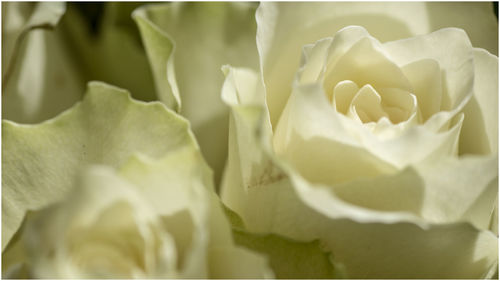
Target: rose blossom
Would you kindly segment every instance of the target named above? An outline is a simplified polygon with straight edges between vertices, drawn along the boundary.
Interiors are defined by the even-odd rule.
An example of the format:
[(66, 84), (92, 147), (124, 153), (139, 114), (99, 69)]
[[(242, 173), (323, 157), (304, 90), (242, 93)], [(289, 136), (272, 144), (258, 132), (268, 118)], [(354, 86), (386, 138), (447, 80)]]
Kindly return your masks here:
[[(261, 75), (248, 69), (225, 67), (226, 79), (222, 92), (223, 98), (231, 108), (229, 156), (221, 193), (224, 203), (240, 215), (249, 231), (274, 233), (302, 241), (320, 239), (325, 249), (332, 252), (337, 260), (345, 265), (347, 273), (351, 278), (477, 278), (493, 276), (498, 262), (496, 227), (498, 126), (497, 122), (498, 58), (484, 50), (473, 48), (467, 35), (462, 29), (450, 28), (406, 39), (381, 43), (362, 27), (350, 26), (333, 33), (331, 37), (316, 38), (303, 47), (300, 65), (294, 68), (294, 60), (290, 56), (300, 36), (284, 40), (289, 33), (280, 33), (287, 16), (312, 14), (313, 6), (300, 10), (292, 4), (264, 4), (259, 7), (257, 14), (258, 31), (257, 42), (261, 59)], [(309, 38), (325, 33), (324, 18), (294, 21), (291, 29), (301, 34), (301, 27), (313, 33)]]

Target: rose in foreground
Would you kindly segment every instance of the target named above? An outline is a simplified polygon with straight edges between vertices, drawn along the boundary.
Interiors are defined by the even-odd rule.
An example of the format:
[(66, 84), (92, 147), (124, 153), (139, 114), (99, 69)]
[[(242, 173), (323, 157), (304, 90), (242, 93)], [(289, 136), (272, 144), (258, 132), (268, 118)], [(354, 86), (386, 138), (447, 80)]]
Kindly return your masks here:
[[(222, 93), (223, 100), (231, 107), (229, 153), (221, 194), (224, 203), (240, 215), (247, 229), (257, 232), (274, 233), (302, 241), (319, 239), (325, 249), (332, 252), (337, 260), (345, 265), (348, 276), (355, 278), (485, 278), (495, 275), (498, 262), (497, 216), (498, 146), (498, 58), (483, 49), (474, 49), (464, 30), (450, 28), (402, 40), (381, 43), (362, 27), (350, 26), (323, 38), (327, 25), (324, 19), (308, 18), (319, 4), (304, 12), (291, 4), (262, 4), (257, 11), (257, 43), (261, 57), (261, 75), (248, 69), (225, 67), (226, 79)], [(294, 69), (294, 47), (304, 29), (309, 33), (310, 44), (303, 46), (300, 65)], [(298, 31), (281, 29), (291, 15), (302, 15)]]
[(125, 91), (100, 83), (90, 83), (84, 100), (59, 116), (38, 125), (21, 125), (8, 121), (3, 121), (2, 226), (2, 271), (5, 278), (260, 278), (274, 276), (264, 258), (243, 248), (234, 245), (230, 228), (213, 190), (211, 172), (202, 157), (186, 120), (169, 110), (160, 103), (147, 104), (133, 101)]

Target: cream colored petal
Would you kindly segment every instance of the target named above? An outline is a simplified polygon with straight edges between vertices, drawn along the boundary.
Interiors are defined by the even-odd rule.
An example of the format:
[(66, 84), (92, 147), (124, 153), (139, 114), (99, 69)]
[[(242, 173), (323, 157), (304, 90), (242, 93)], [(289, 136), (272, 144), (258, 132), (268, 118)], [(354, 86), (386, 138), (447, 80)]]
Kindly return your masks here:
[[(175, 49), (174, 53), (175, 65), (171, 70), (175, 71), (175, 75), (182, 101), (182, 110), (181, 114), (189, 120), (205, 157), (215, 173), (215, 180), (218, 184), (224, 166), (227, 154), (228, 110), (220, 98), (221, 87), (224, 80), (224, 76), (220, 69), (222, 65), (228, 64), (255, 69), (258, 68), (258, 56), (255, 44), (255, 21), (254, 16), (257, 3), (169, 3), (145, 6), (142, 10), (146, 15), (148, 20), (154, 25), (156, 30), (172, 39), (175, 44)], [(157, 73), (158, 76), (165, 77), (166, 73)], [(159, 48), (164, 48), (163, 43)]]
[[(324, 159), (325, 163), (321, 165), (317, 164), (318, 158), (304, 152), (304, 148), (298, 149), (298, 144), (305, 145), (304, 141), (323, 140), (330, 143), (327, 150), (356, 151), (364, 155), (359, 159), (367, 159), (365, 163), (367, 168), (374, 166), (380, 172), (388, 172), (395, 168), (403, 168), (408, 165), (421, 161), (429, 157), (437, 158), (456, 154), (458, 138), (463, 117), (459, 116), (452, 120), (450, 129), (440, 133), (430, 130), (424, 126), (407, 126), (403, 128), (395, 129), (394, 137), (390, 138), (386, 136), (377, 137), (370, 128), (336, 112), (330, 105), (320, 85), (309, 85), (307, 86), (297, 86), (291, 96), (274, 135), (274, 148), (278, 154), (283, 155), (288, 154), (287, 159), (312, 171), (317, 170), (317, 174), (332, 177), (332, 173), (318, 172), (335, 163), (341, 164), (334, 155), (329, 158), (322, 156), (319, 160)], [(309, 160), (303, 159), (292, 160), (294, 154), (307, 156)], [(341, 157), (345, 161), (357, 161), (351, 157)], [(374, 176), (378, 173), (374, 171), (365, 175)], [(286, 148), (294, 142), (295, 149)], [(347, 171), (336, 175), (349, 175)], [(388, 132), (384, 135), (392, 136)], [(354, 169), (359, 172), (363, 169)], [(326, 161), (331, 164), (325, 165)], [(313, 150), (318, 149), (311, 146)]]
[(359, 91), (359, 87), (353, 82), (349, 80), (345, 80), (338, 83), (335, 87), (333, 91), (332, 100), (332, 104), (337, 111), (343, 114), (347, 114), (347, 111), (351, 102), (355, 95)]
[(325, 38), (318, 41), (314, 44), (304, 46), (303, 50), (301, 66), (297, 74), (298, 82), (304, 84), (309, 83), (313, 83), (317, 81), (322, 79), (323, 74), (326, 69), (326, 65), (329, 54), (329, 50), (333, 40), (332, 38)]
[(497, 238), (488, 231), (481, 232), (467, 224), (435, 225), (428, 225), (414, 216), (396, 212), (376, 212), (345, 204), (333, 197), (326, 189), (308, 186), (307, 182), (295, 179), (291, 181), (284, 175), (278, 180), (266, 180), (257, 185), (250, 186), (240, 213), (247, 228), (253, 231), (275, 233), (301, 241), (308, 241), (318, 238), (326, 248), (335, 254), (336, 261), (343, 263), (350, 278), (481, 278), (497, 261)]
[(53, 119), (38, 125), (21, 125), (3, 120), (2, 129), (2, 164), (3, 168), (2, 179), (2, 246), (3, 250), (17, 230), (27, 210), (37, 210), (55, 202), (64, 197), (70, 187), (71, 180), (82, 165), (91, 164), (106, 164), (116, 167), (122, 164), (132, 153), (140, 152), (154, 158), (159, 158), (173, 150), (186, 145), (193, 145), (194, 139), (188, 128), (187, 121), (167, 109), (160, 103), (145, 104), (131, 100), (127, 92), (102, 83), (91, 82), (83, 101), (64, 113)]
[(262, 3), (257, 12), (256, 16), (258, 28), (257, 33), (257, 45), (259, 50), (261, 67), (265, 82), (268, 102), (270, 108), (272, 125), (275, 125), (291, 91), (290, 87), (295, 71), (299, 68), (300, 51), (303, 46), (314, 42), (322, 38), (331, 36), (344, 27), (351, 25), (359, 25), (364, 27), (376, 38), (382, 41), (392, 40), (408, 37), (415, 33), (409, 31), (405, 23), (412, 23), (407, 18), (425, 18), (425, 7), (419, 3), (406, 4), (406, 9), (401, 9), (399, 3), (350, 3), (328, 3)]
[(382, 42), (396, 40), (429, 33), (445, 27), (458, 27), (466, 30), (474, 46), (485, 48), (495, 54), (498, 49), (498, 26), (491, 3), (442, 3), (392, 2), (388, 3), (366, 2), (344, 3), (340, 2), (302, 3), (262, 3), (256, 16), (258, 26), (257, 33), (257, 41), (268, 99), (271, 110), (271, 124), (275, 125), (290, 93), (290, 85), (300, 61), (300, 51), (303, 46), (314, 42), (322, 38), (331, 36), (340, 29), (350, 25), (359, 25), (367, 29), (370, 34)]
[(498, 57), (491, 54), (481, 49), (474, 49), (474, 64), (475, 68), (474, 85), (474, 95), (464, 109), (465, 118), (463, 127), (460, 138), (460, 153), (465, 154), (469, 153), (476, 154), (489, 154), (498, 152)]
[(449, 111), (458, 108), (462, 108), (471, 96), (474, 78), (474, 71), (473, 48), (466, 33), (462, 30), (454, 28), (447, 28), (429, 34), (402, 40), (390, 42), (384, 44), (384, 49), (391, 59), (401, 66), (424, 59), (433, 59), (438, 62), (444, 79), (443, 87), (446, 89), (441, 101), (442, 102), (441, 111), (445, 110)]
[[(368, 213), (361, 209), (341, 204), (326, 192), (316, 188), (306, 188), (304, 182), (293, 188), (291, 182), (284, 180), (277, 183), (272, 183), (252, 189), (247, 198), (248, 207), (243, 215), (244, 221), (249, 228), (256, 231), (268, 231), (303, 241), (319, 238), (327, 248), (334, 253), (337, 261), (344, 264), (349, 277), (354, 278), (481, 278), (497, 260), (497, 238), (487, 231), (481, 232), (467, 224), (437, 225), (428, 225), (423, 229), (416, 225), (404, 221), (418, 221), (415, 217), (394, 213)], [(418, 264), (418, 270), (414, 269)]]
[(443, 97), (441, 71), (438, 61), (431, 59), (421, 59), (423, 60), (413, 62), (403, 66), (401, 68), (403, 72), (410, 82), (413, 88), (413, 93), (417, 99), (419, 108), (424, 122), (434, 114), (439, 112), (441, 109), (441, 101)]
[(360, 118), (363, 123), (373, 122), (377, 122), (380, 118), (384, 117), (388, 117), (387, 113), (384, 110), (381, 105), (382, 99), (375, 89), (369, 85), (364, 85), (358, 92), (354, 97), (351, 102), (350, 108), (356, 110), (359, 115), (360, 110), (364, 113), (362, 118)]
[[(376, 41), (369, 37), (365, 37), (356, 42), (350, 49), (334, 62), (329, 62), (328, 69), (325, 75), (325, 90), (328, 91), (341, 81), (346, 80), (351, 80), (361, 87), (368, 84), (376, 88), (399, 88), (405, 90), (411, 90), (411, 86), (399, 67), (386, 56), (381, 50), (380, 44)], [(342, 32), (349, 32), (348, 28)]]
[[(337, 198), (325, 188), (318, 186), (311, 186), (285, 164), (281, 167), (277, 165), (280, 161), (269, 156), (258, 145), (255, 140), (261, 137), (255, 134), (260, 129), (266, 133), (267, 123), (259, 123), (261, 113), (254, 107), (233, 106), (230, 140), (229, 165), (226, 174), (221, 196), (225, 204), (241, 216), (245, 225), (249, 230), (259, 232), (271, 232), (302, 241), (320, 240), (326, 248), (334, 253), (336, 260), (344, 264), (349, 277), (354, 278), (481, 278), (497, 261), (497, 238), (489, 232), (481, 232), (467, 224), (430, 225), (409, 212), (393, 212), (369, 210), (351, 205)], [(316, 99), (316, 105), (321, 105), (326, 99), (321, 90), (318, 95), (309, 95), (308, 99)], [(313, 126), (315, 122), (307, 122), (307, 117), (304, 122)]]
[(478, 228), (484, 230), (488, 228), (497, 192), (497, 169), (496, 158), (471, 158), (469, 159), (443, 159), (439, 162), (419, 164), (413, 167), (408, 168), (394, 175), (384, 175), (377, 178), (368, 180), (362, 179), (339, 185), (332, 186), (332, 192), (341, 199), (356, 206), (382, 211), (407, 212), (419, 217), (428, 222), (444, 224), (460, 221), (468, 222)]

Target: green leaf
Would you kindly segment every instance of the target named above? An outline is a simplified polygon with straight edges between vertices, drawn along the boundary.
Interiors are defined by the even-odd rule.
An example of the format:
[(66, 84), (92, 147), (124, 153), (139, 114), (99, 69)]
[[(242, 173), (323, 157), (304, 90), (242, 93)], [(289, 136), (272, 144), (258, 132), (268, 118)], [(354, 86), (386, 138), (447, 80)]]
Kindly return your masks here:
[(263, 254), (268, 257), (270, 265), (274, 272), (277, 279), (337, 279), (346, 277), (342, 267), (334, 264), (330, 255), (322, 250), (320, 246), (320, 242), (317, 240), (310, 242), (300, 242), (285, 238), (278, 235), (270, 234), (265, 235), (252, 233), (239, 229), (233, 229), (234, 238), (236, 243)]
[(71, 181), (81, 167), (91, 164), (105, 164), (117, 168), (134, 153), (141, 153), (156, 159), (160, 158), (174, 149), (188, 145), (196, 145), (187, 121), (168, 109), (161, 103), (143, 103), (132, 100), (126, 91), (99, 82), (90, 82), (83, 101), (57, 117), (38, 125), (22, 125), (3, 120), (2, 129), (2, 183), (2, 249), (4, 249), (19, 226), (27, 210), (37, 210), (58, 201), (66, 195)]

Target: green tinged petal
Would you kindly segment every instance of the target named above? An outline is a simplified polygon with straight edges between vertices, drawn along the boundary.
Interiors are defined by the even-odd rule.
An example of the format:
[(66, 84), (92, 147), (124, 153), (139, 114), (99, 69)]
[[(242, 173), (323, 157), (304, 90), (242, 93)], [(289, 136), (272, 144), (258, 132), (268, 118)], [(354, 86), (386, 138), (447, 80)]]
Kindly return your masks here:
[[(212, 172), (202, 157), (186, 120), (169, 110), (162, 103), (144, 103), (131, 100), (126, 91), (100, 83), (92, 82), (82, 102), (56, 118), (38, 125), (19, 125), (5, 120), (3, 126), (3, 218), (3, 264), (4, 276), (22, 276), (26, 272), (36, 278), (100, 278), (104, 277), (173, 278), (253, 278), (274, 277), (263, 256), (234, 244), (229, 224), (220, 205), (212, 184)], [(26, 227), (18, 228), (26, 213), (31, 210), (34, 215), (25, 219)]]
[[(135, 99), (146, 101), (158, 100), (160, 96), (157, 95), (148, 59), (141, 41), (139, 30), (132, 18), (132, 10), (145, 3), (117, 2), (109, 3), (68, 3), (67, 11), (60, 24), (60, 34), (63, 41), (71, 52), (71, 59), (78, 64), (81, 76), (87, 81), (99, 80), (128, 90)], [(82, 11), (87, 11), (85, 17)]]
[(178, 91), (175, 76), (173, 61), (174, 44), (170, 38), (165, 34), (147, 18), (145, 10), (140, 9), (134, 12), (134, 17), (144, 39), (144, 43), (155, 80), (157, 92), (159, 99), (169, 107), (178, 112), (181, 110), (181, 102)]
[(320, 249), (320, 241), (306, 242), (299, 242), (288, 239), (272, 234), (262, 235), (236, 229), (233, 233), (236, 243), (263, 254), (267, 256), (270, 262), (271, 267), (275, 273), (277, 279), (336, 279), (344, 277), (341, 267), (333, 265), (330, 255)]
[(159, 103), (146, 104), (132, 100), (126, 91), (99, 82), (91, 82), (83, 101), (57, 117), (38, 125), (22, 125), (3, 120), (2, 129), (2, 164), (3, 168), (2, 179), (2, 249), (4, 249), (19, 226), (26, 212), (42, 208), (59, 200), (65, 196), (70, 186), (69, 184), (80, 168), (89, 164), (106, 164), (118, 168), (132, 153), (139, 152), (154, 158), (159, 158), (176, 148), (195, 143), (194, 138), (189, 131), (187, 121), (170, 111)]
[[(221, 66), (229, 63), (235, 65), (258, 69), (258, 60), (255, 42), (255, 32), (256, 28), (254, 16), (256, 5), (247, 3), (170, 3), (146, 6), (136, 11), (136, 21), (141, 22), (141, 35), (151, 60), (158, 56), (158, 51), (164, 50), (161, 55), (165, 56), (169, 45), (175, 44), (173, 69), (182, 101), (182, 114), (190, 121), (203, 153), (209, 164), (214, 170), (216, 183), (218, 183), (223, 169), (227, 153), (227, 133), (228, 109), (220, 99), (220, 90), (225, 76), (220, 70)], [(164, 81), (171, 73), (173, 67), (164, 61), (152, 61), (152, 66), (162, 63), (161, 67), (153, 67), (154, 74), (157, 84), (165, 82), (158, 81), (158, 76)], [(153, 57), (153, 47), (157, 51)]]
[(31, 3), (2, 3), (2, 15), (4, 19), (2, 34), (3, 43), (2, 48), (2, 76), (4, 80), (8, 80), (9, 73), (18, 57), (18, 49), (29, 32), (34, 29), (52, 29), (56, 26), (66, 9), (65, 3), (57, 2), (51, 3), (39, 3), (35, 4)]
[(84, 89), (84, 82), (67, 48), (59, 35), (60, 28), (59, 21), (65, 10), (65, 3), (2, 3), (3, 26), (2, 24), (2, 118), (24, 123), (37, 123), (53, 117), (79, 100)]

